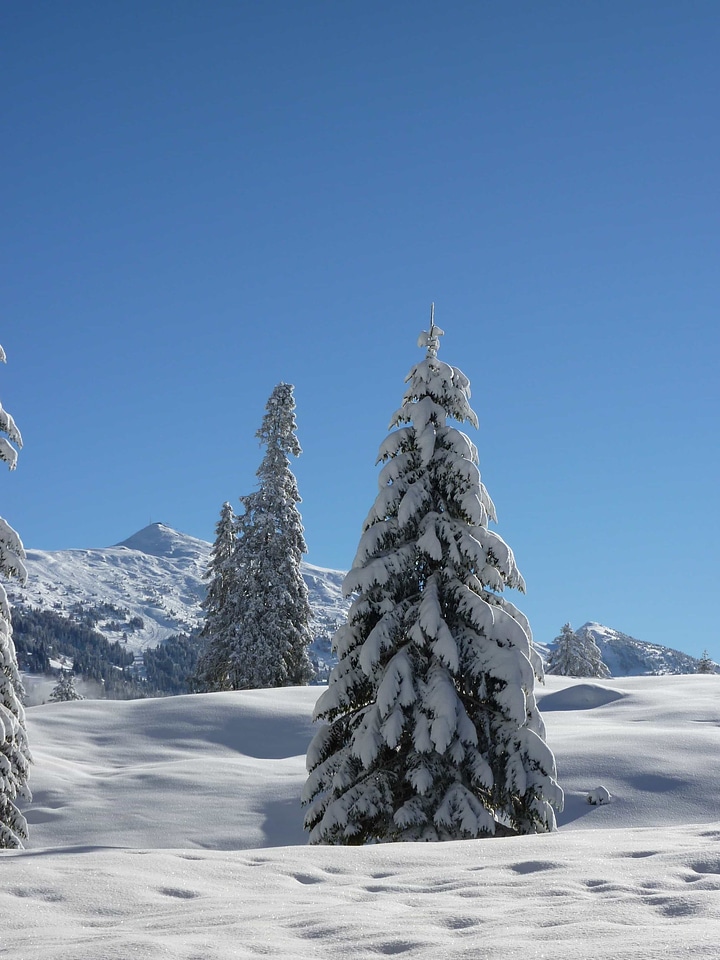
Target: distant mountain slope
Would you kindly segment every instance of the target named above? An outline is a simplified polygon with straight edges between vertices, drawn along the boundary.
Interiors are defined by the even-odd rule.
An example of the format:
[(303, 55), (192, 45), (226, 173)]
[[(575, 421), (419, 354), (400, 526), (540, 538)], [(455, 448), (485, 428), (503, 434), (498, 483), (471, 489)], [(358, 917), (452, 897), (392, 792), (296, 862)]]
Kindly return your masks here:
[(676, 650), (637, 639), (614, 629), (595, 622), (588, 622), (582, 627), (589, 630), (601, 651), (603, 660), (614, 677), (660, 674), (684, 674), (697, 672), (698, 659)]
[[(13, 587), (11, 602), (48, 610), (86, 621), (90, 615), (95, 629), (112, 642), (127, 637), (127, 649), (138, 653), (178, 633), (189, 632), (202, 624), (201, 602), (206, 590), (205, 574), (212, 544), (177, 531), (161, 523), (151, 524), (115, 546), (99, 549), (49, 551), (29, 550), (27, 564), (29, 576), (26, 588)], [(613, 676), (695, 673), (699, 661), (687, 654), (633, 638), (612, 628), (591, 621), (587, 624)], [(312, 651), (323, 677), (334, 660), (329, 642), (338, 624), (344, 621), (350, 603), (342, 597), (343, 572), (302, 564), (314, 615)], [(552, 646), (538, 643), (538, 649), (544, 657)]]
[[(161, 523), (153, 523), (119, 544), (107, 548), (52, 551), (27, 550), (28, 583), (26, 587), (14, 586), (11, 596), (12, 603), (55, 611), (66, 616), (79, 617), (92, 610), (96, 629), (111, 642), (127, 636), (128, 649), (138, 652), (156, 645), (171, 635), (199, 628), (202, 622), (201, 602), (206, 592), (205, 574), (212, 544), (179, 532)], [(322, 662), (329, 653), (329, 637), (346, 614), (348, 604), (341, 596), (342, 573), (303, 563), (303, 574), (308, 586), (311, 606), (315, 615), (313, 626), (317, 641), (317, 655)]]

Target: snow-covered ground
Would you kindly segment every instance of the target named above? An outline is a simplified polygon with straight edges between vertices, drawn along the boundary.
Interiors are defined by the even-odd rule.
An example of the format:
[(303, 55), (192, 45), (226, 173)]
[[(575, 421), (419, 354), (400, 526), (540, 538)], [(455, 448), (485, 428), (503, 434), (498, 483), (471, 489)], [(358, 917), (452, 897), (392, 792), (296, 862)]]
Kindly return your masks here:
[[(129, 702), (88, 701), (29, 708), (28, 725), (35, 761), (31, 782), (36, 800), (28, 810), (31, 838), (27, 851), (0, 853), (0, 955), (19, 960), (125, 960), (132, 957), (225, 960), (232, 958), (373, 958), (396, 955), (426, 960), (531, 958), (641, 960), (664, 957), (709, 958), (719, 957), (720, 911), (720, 676), (662, 676), (587, 683), (551, 676), (539, 700), (568, 801), (557, 832), (551, 835), (442, 844), (403, 844), (356, 848), (307, 848), (298, 804), (317, 688), (232, 693)], [(601, 785), (612, 795), (607, 805), (589, 806), (585, 797)]]

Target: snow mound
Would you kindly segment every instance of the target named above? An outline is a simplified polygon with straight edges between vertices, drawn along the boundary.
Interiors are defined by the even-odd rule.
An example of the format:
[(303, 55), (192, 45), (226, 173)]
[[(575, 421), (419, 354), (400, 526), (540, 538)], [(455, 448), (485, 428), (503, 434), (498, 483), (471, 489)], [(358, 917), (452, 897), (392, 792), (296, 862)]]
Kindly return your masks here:
[[(31, 849), (84, 846), (237, 850), (306, 843), (299, 798), (306, 778), (305, 753), (313, 733), (312, 711), (322, 686), (222, 693), (133, 701), (83, 701), (30, 707), (27, 712), (28, 733), (35, 760), (29, 781), (36, 800), (27, 807)], [(558, 818), (560, 830), (659, 827), (717, 821), (717, 797), (720, 793), (720, 765), (706, 762), (717, 749), (717, 678), (698, 676), (628, 678), (626, 694), (599, 711), (564, 708), (544, 712), (549, 744), (556, 754), (560, 782), (566, 792), (566, 809)], [(550, 676), (550, 697), (567, 704), (577, 689), (593, 686)], [(610, 804), (592, 806), (587, 803), (588, 788), (602, 783), (614, 799)]]
[(566, 688), (540, 697), (538, 703), (541, 712), (557, 710), (580, 710), (591, 709), (604, 706), (627, 696), (624, 692), (613, 688), (589, 683), (577, 683)]
[(587, 803), (591, 805), (599, 805), (609, 803), (611, 799), (611, 795), (607, 789), (603, 786), (599, 786), (587, 794)]
[(30, 708), (28, 721), (35, 762), (30, 776), (35, 799), (27, 811), (32, 833), (31, 846), (186, 847), (222, 850), (266, 847), (305, 843), (299, 796), (305, 773), (304, 755), (312, 733), (312, 711), (318, 688), (287, 688), (281, 693), (271, 689), (129, 701), (92, 701), (51, 704)]

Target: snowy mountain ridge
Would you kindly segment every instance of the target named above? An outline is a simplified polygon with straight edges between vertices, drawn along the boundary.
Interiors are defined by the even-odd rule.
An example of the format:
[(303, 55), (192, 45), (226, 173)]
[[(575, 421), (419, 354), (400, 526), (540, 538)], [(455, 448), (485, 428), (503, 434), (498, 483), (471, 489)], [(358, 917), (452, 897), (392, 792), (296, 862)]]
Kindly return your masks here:
[[(72, 617), (87, 609), (101, 610), (103, 615), (94, 628), (110, 641), (127, 638), (128, 649), (139, 653), (177, 633), (188, 632), (201, 626), (203, 619), (201, 604), (206, 592), (205, 576), (212, 544), (179, 532), (161, 523), (153, 523), (113, 547), (53, 551), (27, 550), (28, 581), (25, 587), (14, 585), (9, 595), (13, 604), (49, 610)], [(345, 617), (349, 604), (342, 597), (343, 572), (325, 569), (304, 562), (302, 568), (314, 614), (315, 654), (322, 661), (329, 653), (329, 639), (336, 627)]]
[[(83, 609), (102, 608), (103, 614), (95, 628), (111, 642), (126, 637), (129, 649), (139, 653), (173, 635), (200, 627), (203, 617), (201, 603), (206, 591), (205, 575), (212, 544), (155, 522), (112, 547), (53, 551), (27, 550), (28, 584), (24, 587), (13, 585), (10, 602), (72, 616)], [(698, 660), (684, 653), (637, 639), (593, 621), (584, 625), (590, 630), (613, 676), (695, 673)], [(331, 664), (330, 639), (337, 626), (345, 619), (350, 602), (342, 597), (343, 572), (303, 563), (302, 568), (313, 612), (314, 654), (320, 663)], [(538, 649), (545, 656), (552, 645), (537, 643)]]
[(582, 629), (588, 629), (600, 650), (603, 659), (613, 677), (640, 675), (696, 673), (699, 660), (674, 649), (640, 640), (614, 629), (592, 621), (585, 624)]

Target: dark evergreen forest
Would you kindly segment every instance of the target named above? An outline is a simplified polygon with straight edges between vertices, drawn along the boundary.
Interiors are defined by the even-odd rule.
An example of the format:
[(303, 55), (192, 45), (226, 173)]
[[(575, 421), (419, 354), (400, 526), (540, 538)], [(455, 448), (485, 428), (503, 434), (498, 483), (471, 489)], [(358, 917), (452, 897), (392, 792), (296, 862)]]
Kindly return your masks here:
[[(198, 655), (199, 642), (197, 636), (176, 635), (136, 657), (128, 647), (126, 634), (117, 641), (109, 642), (93, 626), (110, 614), (123, 612), (105, 609), (105, 604), (102, 609), (85, 607), (68, 617), (52, 611), (15, 606), (12, 612), (13, 634), (20, 669), (30, 673), (54, 675), (50, 661), (72, 660), (74, 675), (101, 684), (108, 699), (128, 699), (190, 692), (188, 678), (193, 673)], [(142, 627), (142, 622), (122, 623), (119, 618), (118, 629)]]

